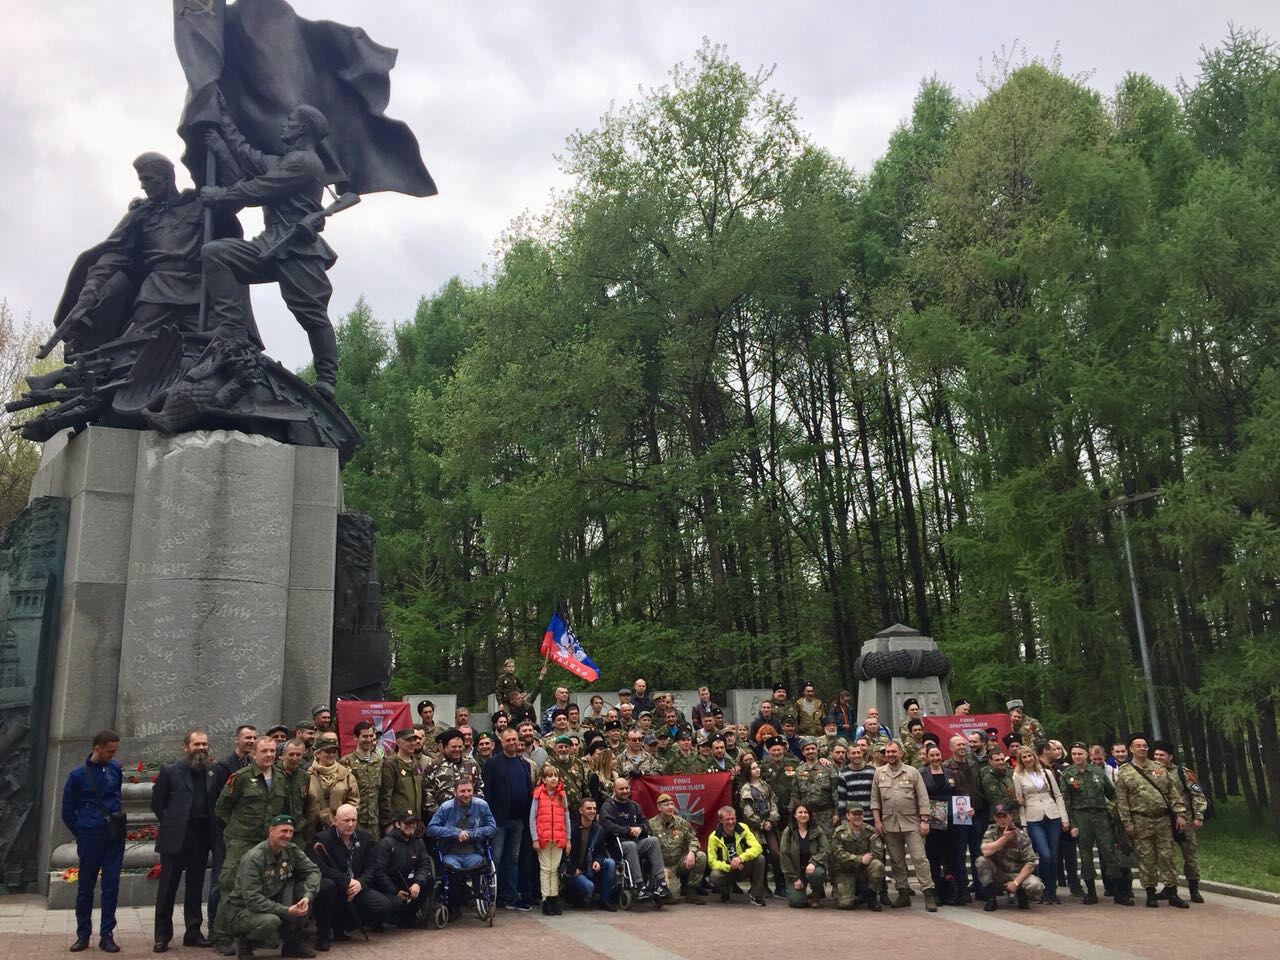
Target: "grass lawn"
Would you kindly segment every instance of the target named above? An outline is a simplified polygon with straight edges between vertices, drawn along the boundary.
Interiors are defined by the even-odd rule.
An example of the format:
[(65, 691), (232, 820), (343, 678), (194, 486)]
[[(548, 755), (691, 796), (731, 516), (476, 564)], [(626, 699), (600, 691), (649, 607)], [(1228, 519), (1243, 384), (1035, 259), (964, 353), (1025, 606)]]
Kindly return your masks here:
[[(1202, 878), (1280, 893), (1280, 842), (1270, 827), (1260, 827), (1253, 823), (1243, 798), (1232, 798), (1229, 803), (1216, 802), (1214, 806), (1215, 815), (1198, 833), (1198, 856)], [(1175, 849), (1175, 863), (1181, 868), (1181, 854)]]

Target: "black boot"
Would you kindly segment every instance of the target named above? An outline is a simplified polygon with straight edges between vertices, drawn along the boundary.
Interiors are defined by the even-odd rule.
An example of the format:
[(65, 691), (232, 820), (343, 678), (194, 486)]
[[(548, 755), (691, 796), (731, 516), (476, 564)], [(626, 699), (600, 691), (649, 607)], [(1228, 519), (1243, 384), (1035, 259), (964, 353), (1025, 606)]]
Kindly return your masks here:
[(1168, 893), (1167, 899), (1170, 906), (1184, 909), (1188, 909), (1190, 905), (1179, 896), (1177, 890), (1176, 886), (1166, 886), (1164, 890)]
[(337, 378), (338, 367), (337, 360), (337, 347), (335, 333), (331, 325), (321, 329), (309, 331), (308, 338), (312, 350), (316, 377), (316, 390), (332, 400)]
[(1132, 880), (1125, 880), (1117, 879), (1113, 881), (1113, 900), (1116, 905), (1132, 906), (1136, 905), (1133, 897), (1132, 884)]
[(997, 884), (991, 883), (985, 887), (983, 894), (985, 898), (984, 912), (995, 912), (998, 908), (998, 897), (999, 889)]
[(553, 916), (554, 914), (551, 904), (551, 898), (548, 897), (543, 899), (541, 911), (544, 916)]
[(253, 948), (253, 943), (246, 938), (241, 937), (239, 940), (236, 956), (241, 958), (254, 957)]
[(879, 891), (878, 900), (882, 906), (890, 906), (891, 904), (887, 889), (887, 885), (883, 885)]
[(881, 912), (882, 906), (878, 898), (877, 893), (873, 890), (867, 890), (865, 893), (865, 901), (869, 909), (873, 912)]
[(1018, 909), (1025, 910), (1029, 909), (1030, 905), (1029, 897), (1024, 887), (1019, 886), (1015, 895)]
[(1082, 902), (1087, 905), (1091, 905), (1099, 903), (1094, 880), (1087, 880), (1086, 885), (1087, 892)]
[(1151, 908), (1157, 908), (1159, 905), (1156, 888), (1152, 886), (1150, 887), (1146, 887), (1146, 907)]
[(1189, 879), (1188, 883), (1190, 899), (1192, 903), (1201, 904), (1205, 902), (1203, 897), (1200, 893), (1199, 888), (1199, 879)]

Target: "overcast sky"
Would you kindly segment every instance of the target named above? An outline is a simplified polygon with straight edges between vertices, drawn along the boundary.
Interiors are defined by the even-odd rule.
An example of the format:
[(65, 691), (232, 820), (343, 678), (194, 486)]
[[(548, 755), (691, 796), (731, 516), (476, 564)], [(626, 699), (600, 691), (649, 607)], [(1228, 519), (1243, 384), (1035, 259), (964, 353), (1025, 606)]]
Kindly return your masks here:
[[(690, 60), (705, 36), (745, 66), (775, 65), (774, 86), (794, 99), (810, 138), (864, 171), (880, 156), (893, 129), (906, 117), (921, 79), (934, 74), (965, 97), (981, 90), (977, 75), (999, 49), (1020, 42), (1033, 57), (1060, 54), (1065, 73), (1088, 73), (1095, 88), (1109, 94), (1127, 71), (1143, 71), (1170, 88), (1180, 76), (1193, 77), (1200, 46), (1217, 44), (1231, 22), (1280, 38), (1280, 2), (1259, 0), (1128, 2), (984, 2), (676, 0), (574, 0), (438, 2), (434, 0), (292, 0), (300, 16), (359, 23), (376, 40), (400, 50), (388, 114), (411, 124), (441, 194), (427, 200), (380, 193), (332, 221), (325, 235), (340, 257), (331, 275), (335, 320), (363, 293), (386, 323), (410, 317), (419, 298), (456, 274), (474, 281), (494, 259), (494, 243), (511, 220), (525, 210), (541, 211), (551, 190), (565, 185), (555, 159), (570, 131), (592, 128), (611, 103), (623, 104), (665, 79), (673, 63)], [(186, 87), (172, 47), (172, 0), (6, 0), (6, 29), (0, 37), (0, 293), (17, 315), (47, 326), (75, 255), (104, 237), (139, 191), (130, 161), (145, 149), (180, 155), (175, 129)], [(269, 351), (291, 367), (308, 362), (306, 340), (281, 303), (275, 287), (255, 287), (254, 305)]]

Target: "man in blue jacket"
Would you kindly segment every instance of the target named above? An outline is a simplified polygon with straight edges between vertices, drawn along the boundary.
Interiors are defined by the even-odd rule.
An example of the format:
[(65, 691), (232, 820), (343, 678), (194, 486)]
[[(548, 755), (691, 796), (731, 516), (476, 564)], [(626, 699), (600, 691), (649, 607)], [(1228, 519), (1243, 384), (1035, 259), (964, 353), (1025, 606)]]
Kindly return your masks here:
[(75, 836), (79, 869), (76, 903), (77, 936), (70, 950), (78, 953), (88, 947), (92, 931), (92, 911), (95, 887), (100, 873), (102, 881), (99, 947), (105, 952), (116, 953), (120, 950), (114, 940), (115, 917), (125, 842), (125, 827), (122, 816), (121, 793), (123, 777), (120, 765), (113, 759), (119, 745), (119, 735), (110, 730), (102, 730), (94, 736), (91, 752), (84, 764), (71, 770), (64, 786), (61, 810), (62, 821)]
[(426, 835), (440, 842), (441, 858), (444, 864), (455, 869), (470, 870), (480, 867), (485, 861), (477, 842), (491, 840), (496, 830), (494, 818), (486, 801), (473, 795), (474, 782), (464, 774), (454, 786), (454, 799), (446, 801), (437, 809), (426, 829)]

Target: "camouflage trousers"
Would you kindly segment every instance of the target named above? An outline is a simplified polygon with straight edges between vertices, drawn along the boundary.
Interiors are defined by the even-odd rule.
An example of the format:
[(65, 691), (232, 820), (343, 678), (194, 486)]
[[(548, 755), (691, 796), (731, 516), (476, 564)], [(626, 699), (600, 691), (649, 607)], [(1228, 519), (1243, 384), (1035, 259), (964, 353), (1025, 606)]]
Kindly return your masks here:
[(703, 881), (707, 868), (707, 855), (700, 851), (695, 854), (695, 863), (691, 869), (686, 870), (683, 865), (684, 856), (680, 857), (674, 866), (667, 866), (664, 870), (669, 888), (674, 896), (680, 896), (686, 885), (690, 891), (696, 892)]
[(1072, 824), (1079, 832), (1077, 847), (1081, 878), (1086, 884), (1095, 882), (1094, 851), (1095, 846), (1103, 875), (1113, 877), (1117, 871), (1114, 854), (1114, 839), (1110, 818), (1106, 810), (1077, 810), (1074, 815)]
[(1195, 827), (1188, 820), (1181, 837), (1176, 839), (1181, 850), (1183, 862), (1183, 871), (1188, 880), (1199, 880), (1200, 876), (1197, 855), (1198, 844)]
[(843, 867), (833, 873), (836, 903), (838, 907), (852, 907), (860, 891), (868, 890), (876, 895), (884, 886), (884, 865), (879, 859), (873, 858), (868, 864), (864, 865), (860, 863), (849, 867)]
[(1133, 840), (1138, 867), (1140, 885), (1145, 888), (1157, 886), (1157, 882), (1172, 886), (1177, 885), (1177, 874), (1174, 867), (1172, 830), (1168, 815), (1163, 813), (1153, 815), (1135, 814), (1132, 821), (1134, 828)]
[(229, 921), (233, 912), (229, 905), (229, 899), (235, 889), (238, 867), (242, 858), (259, 842), (233, 838), (226, 838), (225, 843), (226, 852), (218, 879), (220, 902), (220, 908), (210, 930), (210, 939), (216, 943), (229, 943), (233, 935)]
[[(981, 855), (976, 862), (977, 877), (985, 889), (984, 893), (989, 898), (999, 891), (992, 889), (997, 887), (1003, 889), (1005, 884), (1015, 879), (1016, 875), (1003, 869), (994, 861)], [(1044, 883), (1033, 870), (1021, 883), (1021, 889), (1031, 898), (1036, 899), (1044, 893)]]
[[(241, 907), (228, 907), (228, 930), (233, 934), (256, 945), (273, 949), (279, 945), (281, 938), (287, 944), (300, 940), (308, 917), (282, 917), (273, 913), (253, 913)], [(292, 905), (295, 899), (293, 881), (288, 881), (275, 899), (283, 905)]]

